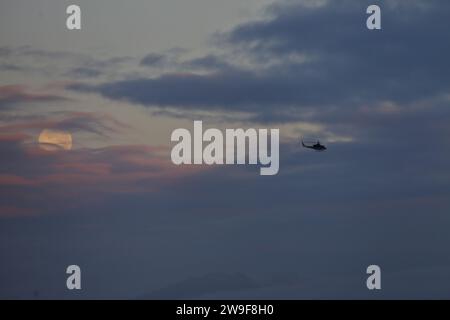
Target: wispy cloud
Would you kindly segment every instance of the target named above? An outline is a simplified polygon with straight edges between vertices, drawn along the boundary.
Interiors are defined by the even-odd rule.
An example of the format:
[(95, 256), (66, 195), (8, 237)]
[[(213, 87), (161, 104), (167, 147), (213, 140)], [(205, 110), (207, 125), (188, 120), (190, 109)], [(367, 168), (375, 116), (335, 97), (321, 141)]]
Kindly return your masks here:
[(25, 86), (21, 85), (7, 85), (5, 86), (0, 86), (0, 108), (7, 108), (19, 104), (23, 104), (45, 102), (52, 102), (65, 101), (70, 100), (64, 96), (40, 91), (33, 91)]

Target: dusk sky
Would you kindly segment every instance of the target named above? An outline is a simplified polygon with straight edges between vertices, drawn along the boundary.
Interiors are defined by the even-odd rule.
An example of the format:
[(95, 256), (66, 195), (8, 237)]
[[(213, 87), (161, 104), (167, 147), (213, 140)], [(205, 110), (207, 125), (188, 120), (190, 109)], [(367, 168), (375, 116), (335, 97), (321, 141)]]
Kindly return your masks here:
[[(0, 299), (204, 298), (247, 299), (309, 299), (450, 298), (450, 4), (449, 0), (339, 0), (76, 0), (1, 0), (0, 13)], [(255, 165), (174, 165), (171, 160), (171, 132), (178, 128), (193, 129), (193, 120), (202, 120), (205, 128), (280, 128), (280, 167), (277, 175), (261, 176)], [(66, 267), (75, 264), (82, 268), (82, 291), (68, 291)], [(81, 7), (82, 30), (66, 29), (66, 7), (74, 3)], [(382, 7), (382, 30), (368, 30), (366, 8), (373, 3)], [(379, 264), (382, 271), (382, 290), (368, 291), (366, 267)], [(328, 147), (324, 153), (302, 148), (301, 137), (308, 141), (320, 141)]]

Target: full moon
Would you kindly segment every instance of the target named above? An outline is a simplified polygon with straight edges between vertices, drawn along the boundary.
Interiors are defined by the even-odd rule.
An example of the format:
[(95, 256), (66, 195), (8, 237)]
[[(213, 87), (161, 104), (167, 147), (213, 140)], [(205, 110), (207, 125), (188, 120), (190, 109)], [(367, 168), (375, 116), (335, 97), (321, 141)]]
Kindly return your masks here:
[(40, 147), (44, 149), (49, 151), (62, 150), (71, 150), (72, 146), (72, 137), (70, 133), (62, 131), (49, 129), (44, 129), (40, 134), (38, 140)]

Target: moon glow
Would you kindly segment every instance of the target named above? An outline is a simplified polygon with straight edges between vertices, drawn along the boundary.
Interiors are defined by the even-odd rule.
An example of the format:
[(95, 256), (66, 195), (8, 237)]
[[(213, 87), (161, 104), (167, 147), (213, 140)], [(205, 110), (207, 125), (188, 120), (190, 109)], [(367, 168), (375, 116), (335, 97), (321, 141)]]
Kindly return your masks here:
[(72, 136), (70, 133), (58, 130), (48, 129), (44, 129), (40, 134), (38, 140), (40, 147), (44, 149), (49, 151), (62, 150), (72, 150)]

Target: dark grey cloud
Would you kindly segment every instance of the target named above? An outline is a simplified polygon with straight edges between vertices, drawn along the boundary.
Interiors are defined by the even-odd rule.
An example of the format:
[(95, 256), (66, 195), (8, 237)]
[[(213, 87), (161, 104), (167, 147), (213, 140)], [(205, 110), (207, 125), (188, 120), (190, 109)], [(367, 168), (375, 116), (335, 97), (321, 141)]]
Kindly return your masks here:
[(154, 68), (164, 69), (167, 68), (172, 68), (170, 69), (181, 67), (182, 65), (181, 61), (184, 54), (188, 53), (187, 49), (176, 47), (169, 49), (162, 52), (151, 52), (144, 56), (140, 61), (140, 66), (144, 66)]
[(156, 53), (151, 53), (146, 56), (140, 61), (140, 65), (153, 67), (156, 66), (160, 66), (164, 63), (167, 62), (167, 58), (165, 55)]
[(258, 110), (265, 105), (273, 106), (277, 104), (291, 104), (304, 93), (308, 95), (298, 84), (285, 78), (281, 74), (272, 76), (259, 76), (247, 71), (234, 71), (230, 72), (219, 72), (206, 75), (190, 74), (169, 74), (153, 79), (138, 79), (121, 81), (94, 86), (82, 84), (72, 84), (67, 87), (75, 91), (88, 92), (99, 92), (110, 99), (125, 100), (135, 103), (152, 106), (175, 106), (175, 107), (205, 110), (209, 109)]
[(202, 57), (191, 59), (184, 64), (192, 68), (197, 68), (209, 70), (226, 70), (234, 67), (228, 63), (224, 58), (213, 54), (209, 54)]
[[(218, 37), (222, 43), (245, 52), (249, 58), (257, 62), (252, 69), (227, 68), (227, 62), (211, 55), (190, 62), (193, 64), (214, 67), (213, 71), (208, 74), (184, 73), (170, 73), (154, 78), (144, 78), (105, 83), (96, 86), (77, 85), (70, 87), (75, 90), (97, 92), (108, 98), (128, 101), (148, 106), (172, 106), (180, 108), (209, 110), (214, 109), (252, 111), (259, 117), (268, 119), (293, 107), (299, 112), (309, 107), (329, 108), (338, 106), (339, 112), (352, 112), (356, 106), (371, 105), (388, 101), (405, 104), (421, 99), (429, 99), (449, 93), (450, 87), (450, 65), (446, 57), (450, 55), (450, 45), (445, 39), (449, 26), (450, 3), (443, 1), (428, 3), (418, 1), (398, 1), (394, 4), (382, 3), (382, 31), (368, 31), (365, 25), (366, 14), (365, 10), (371, 1), (351, 1), (329, 2), (322, 6), (306, 6), (302, 3), (275, 6), (269, 11), (273, 16), (264, 20), (245, 23)], [(300, 61), (292, 56), (303, 57)]]
[(450, 12), (449, 2), (441, 1), (417, 1), (380, 2), (382, 9), (382, 31), (368, 31), (365, 27), (365, 10), (371, 1), (329, 1), (326, 5), (317, 7), (306, 7), (302, 5), (274, 6), (271, 11), (273, 15), (272, 19), (240, 25), (223, 37), (232, 43), (246, 48), (262, 59), (277, 56), (285, 57), (291, 54), (303, 55), (312, 60), (295, 69), (301, 79), (309, 77), (311, 83), (308, 88), (329, 96), (337, 103), (351, 101), (362, 103), (373, 101), (388, 100), (405, 102), (449, 92), (449, 70), (450, 66), (445, 57), (450, 54), (450, 45), (444, 41), (449, 24), (446, 18)]

